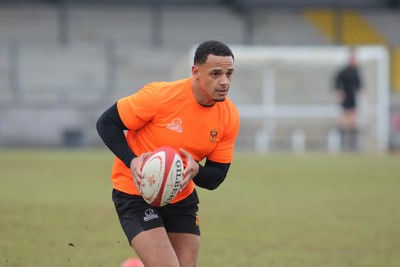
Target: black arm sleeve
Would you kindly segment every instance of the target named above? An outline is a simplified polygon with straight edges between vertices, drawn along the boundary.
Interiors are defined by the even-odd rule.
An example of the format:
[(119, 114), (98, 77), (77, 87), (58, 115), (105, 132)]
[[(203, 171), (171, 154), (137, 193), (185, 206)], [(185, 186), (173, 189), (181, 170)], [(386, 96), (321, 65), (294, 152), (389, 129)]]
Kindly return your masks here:
[(200, 165), (199, 172), (193, 179), (194, 183), (198, 186), (206, 189), (213, 190), (215, 189), (224, 181), (229, 169), (230, 165), (230, 163), (219, 163), (208, 160), (206, 160), (206, 162), (204, 166)]
[(342, 90), (343, 88), (342, 75), (342, 71), (341, 71), (338, 73), (337, 74), (334, 81), (334, 90)]
[(126, 140), (124, 132), (127, 128), (122, 121), (119, 115), (117, 108), (117, 104), (115, 103), (100, 116), (98, 120), (96, 125), (98, 133), (101, 138), (108, 148), (129, 168), (132, 160), (136, 156), (130, 148)]

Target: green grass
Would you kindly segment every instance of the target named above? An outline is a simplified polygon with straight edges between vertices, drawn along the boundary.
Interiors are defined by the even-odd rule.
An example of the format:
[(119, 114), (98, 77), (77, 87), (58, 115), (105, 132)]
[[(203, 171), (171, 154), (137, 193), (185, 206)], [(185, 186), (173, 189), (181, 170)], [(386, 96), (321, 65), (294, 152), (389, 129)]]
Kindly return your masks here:
[[(227, 180), (215, 191), (198, 190), (201, 200), (199, 212), (202, 238), (199, 267), (249, 267), (253, 266), (300, 267), (381, 267), (400, 266), (400, 207), (400, 158), (395, 156), (348, 155), (340, 156), (318, 155), (295, 156), (291, 155), (273, 155), (261, 156), (238, 153)], [(111, 200), (111, 183), (109, 178), (113, 156), (106, 150), (54, 150), (44, 151), (22, 150), (0, 150), (0, 267), (61, 267), (76, 266), (99, 267), (118, 267), (123, 260), (134, 255), (119, 225)]]

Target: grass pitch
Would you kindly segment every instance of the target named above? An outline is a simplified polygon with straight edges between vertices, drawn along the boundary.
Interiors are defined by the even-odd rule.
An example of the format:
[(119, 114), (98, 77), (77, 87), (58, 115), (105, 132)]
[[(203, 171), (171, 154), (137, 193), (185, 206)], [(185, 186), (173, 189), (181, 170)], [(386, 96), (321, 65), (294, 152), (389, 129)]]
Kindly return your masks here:
[[(250, 267), (254, 266), (299, 267), (344, 267), (348, 266), (379, 267), (400, 266), (400, 207), (400, 158), (395, 156), (384, 157), (359, 155), (344, 155), (340, 156), (316, 155), (295, 156), (291, 155), (270, 155), (262, 156), (237, 153), (226, 181), (215, 191), (198, 190), (200, 197), (200, 220), (202, 239), (199, 267)], [(45, 151), (23, 150), (0, 150), (0, 267), (67, 267), (71, 266), (104, 267), (118, 267), (122, 261), (134, 255), (120, 227), (111, 200), (111, 188), (110, 175), (113, 157), (107, 150), (57, 150)]]

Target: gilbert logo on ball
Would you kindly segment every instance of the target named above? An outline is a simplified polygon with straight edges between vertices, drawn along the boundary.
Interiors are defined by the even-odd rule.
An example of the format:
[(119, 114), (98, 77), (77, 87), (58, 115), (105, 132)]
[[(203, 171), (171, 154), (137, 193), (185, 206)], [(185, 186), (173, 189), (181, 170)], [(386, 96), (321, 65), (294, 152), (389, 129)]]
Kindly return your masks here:
[(143, 185), (141, 185), (142, 195), (145, 201), (151, 205), (157, 207), (163, 206), (171, 202), (178, 192), (179, 191), (181, 182), (183, 178), (183, 172), (184, 168), (182, 159), (178, 152), (173, 147), (163, 146), (153, 151), (145, 161), (142, 169), (143, 175)]

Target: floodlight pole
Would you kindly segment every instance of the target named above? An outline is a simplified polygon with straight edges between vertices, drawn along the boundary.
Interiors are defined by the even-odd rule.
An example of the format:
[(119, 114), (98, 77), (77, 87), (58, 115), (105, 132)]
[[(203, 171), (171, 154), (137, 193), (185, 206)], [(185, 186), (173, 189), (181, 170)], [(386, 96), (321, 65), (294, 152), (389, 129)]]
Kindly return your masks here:
[(162, 16), (163, 12), (162, 10), (163, 8), (161, 3), (157, 1), (152, 1), (151, 10), (152, 17), (151, 18), (152, 31), (151, 32), (152, 43), (154, 47), (158, 47), (162, 46), (163, 42), (162, 33), (163, 33), (162, 28)]
[(343, 9), (342, 5), (341, 0), (335, 0), (333, 6), (334, 4), (334, 21), (333, 26), (334, 38), (334, 42), (339, 45), (342, 45), (344, 40), (343, 39), (343, 31), (344, 27), (343, 22)]
[(68, 5), (67, 0), (59, 0), (58, 9), (58, 41), (61, 46), (65, 46), (69, 44), (69, 9)]

